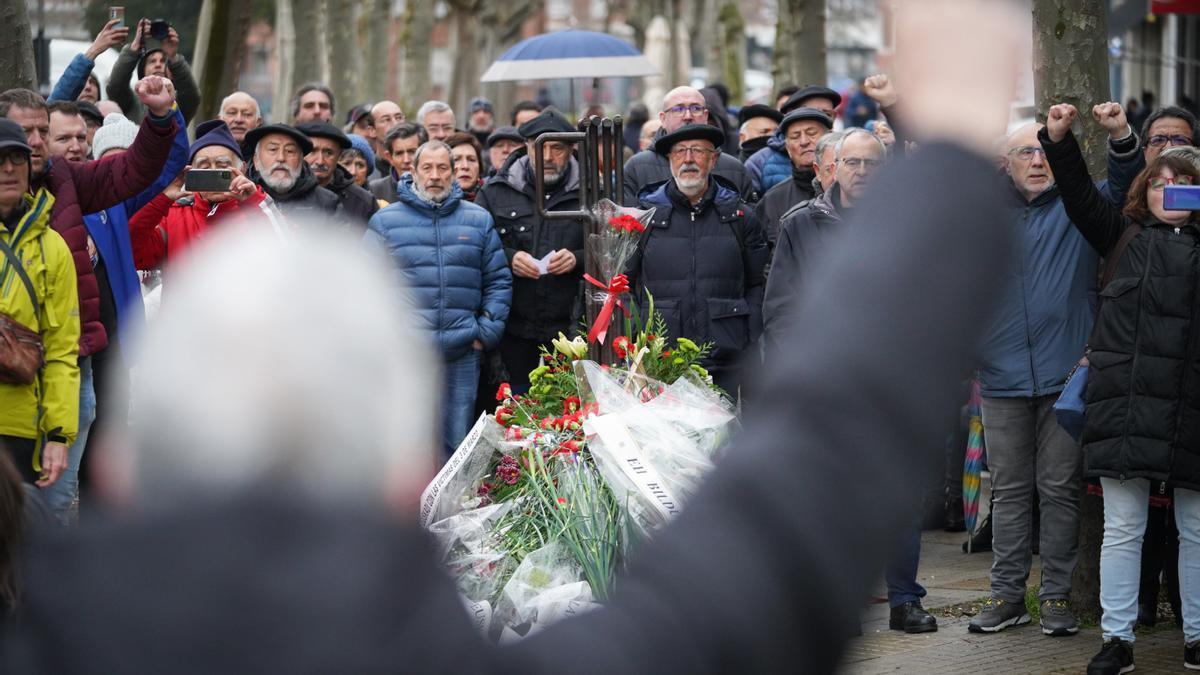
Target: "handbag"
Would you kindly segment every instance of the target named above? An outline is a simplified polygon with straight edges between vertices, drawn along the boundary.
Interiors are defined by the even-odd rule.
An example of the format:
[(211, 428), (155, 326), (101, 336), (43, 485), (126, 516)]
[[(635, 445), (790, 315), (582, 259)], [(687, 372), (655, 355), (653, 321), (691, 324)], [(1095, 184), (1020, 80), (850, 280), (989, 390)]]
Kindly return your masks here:
[[(1053, 406), (1054, 413), (1060, 426), (1069, 433), (1076, 442), (1080, 442), (1085, 420), (1085, 407), (1084, 396), (1089, 374), (1089, 365), (1088, 356), (1091, 350), (1088, 346), (1083, 356), (1069, 374), (1063, 389)], [(1122, 233), (1118, 241), (1105, 261), (1100, 286), (1102, 290), (1111, 282), (1115, 275), (1118, 262), (1131, 242), (1142, 230), (1142, 226), (1135, 222), (1131, 222)]]
[[(44, 345), (40, 333), (23, 325), (7, 314), (0, 313), (0, 383), (27, 385), (35, 382), (44, 363)], [(7, 260), (7, 266), (13, 269), (20, 278), (31, 300), (35, 317), (40, 315), (40, 309), (33, 285), (20, 261), (7, 242), (0, 238), (0, 248)], [(0, 275), (1, 281), (8, 275)]]

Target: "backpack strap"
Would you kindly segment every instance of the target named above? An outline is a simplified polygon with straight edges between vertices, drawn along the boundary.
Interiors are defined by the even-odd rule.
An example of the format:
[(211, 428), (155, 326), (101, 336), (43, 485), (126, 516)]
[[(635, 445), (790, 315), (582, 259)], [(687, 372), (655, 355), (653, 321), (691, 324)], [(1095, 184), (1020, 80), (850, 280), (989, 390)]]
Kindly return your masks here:
[(1119, 261), (1131, 242), (1144, 228), (1136, 222), (1131, 221), (1122, 233), (1118, 241), (1105, 259), (1100, 289), (1105, 289), (1115, 276)]
[[(35, 320), (40, 321), (40, 308), (32, 282), (29, 277), (19, 259), (8, 243), (0, 236), (0, 251), (2, 251), (7, 259), (8, 267), (12, 268), (21, 279), (29, 295), (34, 310)], [(1, 275), (0, 279), (4, 279)]]

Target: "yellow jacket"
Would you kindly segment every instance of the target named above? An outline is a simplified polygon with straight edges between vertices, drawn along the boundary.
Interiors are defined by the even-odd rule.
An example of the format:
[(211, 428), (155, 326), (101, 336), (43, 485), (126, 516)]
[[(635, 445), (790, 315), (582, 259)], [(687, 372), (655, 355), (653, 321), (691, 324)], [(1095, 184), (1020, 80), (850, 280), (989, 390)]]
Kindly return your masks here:
[(38, 296), (41, 316), (35, 316), (34, 308), (25, 285), (9, 264), (8, 258), (0, 252), (0, 311), (41, 334), (45, 347), (45, 362), (38, 382), (28, 385), (0, 384), (0, 435), (57, 440), (70, 444), (77, 435), (80, 379), (77, 360), (80, 325), (76, 272), (71, 252), (62, 237), (49, 226), (49, 216), (55, 199), (47, 190), (41, 189), (34, 195), (25, 195), (26, 212), (11, 231), (0, 221), (0, 234), (21, 260)]

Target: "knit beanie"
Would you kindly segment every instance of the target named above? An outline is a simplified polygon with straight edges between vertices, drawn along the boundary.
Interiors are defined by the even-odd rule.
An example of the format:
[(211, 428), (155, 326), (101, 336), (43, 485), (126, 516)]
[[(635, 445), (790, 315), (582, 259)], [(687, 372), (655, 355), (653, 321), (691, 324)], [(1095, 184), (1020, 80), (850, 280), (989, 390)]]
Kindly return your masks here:
[(201, 148), (210, 146), (219, 145), (230, 149), (238, 159), (243, 156), (241, 147), (234, 138), (228, 127), (224, 121), (217, 119), (198, 124), (196, 128), (196, 139), (189, 148), (189, 162)]
[(97, 159), (101, 158), (106, 151), (114, 148), (127, 149), (134, 141), (139, 131), (139, 126), (135, 124), (119, 113), (109, 113), (104, 119), (103, 125), (95, 131), (92, 146), (92, 156)]
[(351, 148), (358, 151), (363, 154), (367, 162), (369, 169), (373, 170), (375, 167), (375, 157), (370, 145), (369, 141), (360, 135), (356, 134), (346, 134), (351, 142)]

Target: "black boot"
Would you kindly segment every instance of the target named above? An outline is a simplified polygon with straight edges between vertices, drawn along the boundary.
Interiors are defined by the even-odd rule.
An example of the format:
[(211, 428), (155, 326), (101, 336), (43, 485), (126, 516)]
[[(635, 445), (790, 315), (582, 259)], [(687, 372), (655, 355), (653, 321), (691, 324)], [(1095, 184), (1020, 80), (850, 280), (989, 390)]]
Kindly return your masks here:
[(936, 632), (938, 627), (936, 619), (925, 610), (918, 601), (912, 601), (890, 609), (889, 629), (900, 630), (910, 634), (917, 633)]
[(992, 549), (992, 532), (991, 515), (989, 514), (985, 519), (982, 525), (971, 538), (969, 544), (965, 542), (961, 545), (964, 553), (969, 553), (990, 552)]
[(947, 497), (944, 507), (945, 516), (943, 529), (947, 532), (962, 532), (966, 530), (963, 512), (963, 501), (960, 494), (957, 498), (951, 497)]

